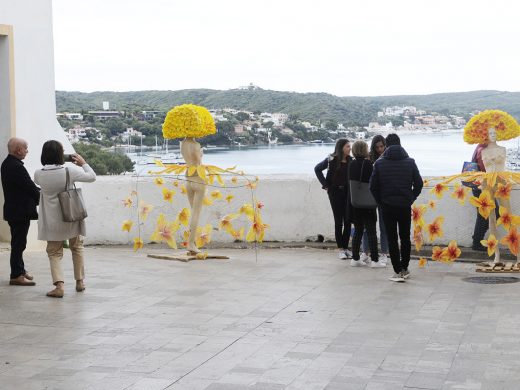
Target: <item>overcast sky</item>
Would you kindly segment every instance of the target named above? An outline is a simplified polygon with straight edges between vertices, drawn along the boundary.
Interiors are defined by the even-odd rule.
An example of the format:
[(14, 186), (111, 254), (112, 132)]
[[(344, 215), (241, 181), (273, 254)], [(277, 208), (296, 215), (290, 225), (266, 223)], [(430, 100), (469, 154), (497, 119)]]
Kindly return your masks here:
[(304, 92), (325, 92), (340, 96), (363, 96), (436, 93), (488, 89), (520, 91), (520, 2), (513, 0), (438, 0), (434, 1), (406, 0), (337, 0), (182, 0), (53, 0), (56, 82), (57, 90), (94, 91), (173, 90), (195, 88), (229, 89), (253, 83), (265, 89)]

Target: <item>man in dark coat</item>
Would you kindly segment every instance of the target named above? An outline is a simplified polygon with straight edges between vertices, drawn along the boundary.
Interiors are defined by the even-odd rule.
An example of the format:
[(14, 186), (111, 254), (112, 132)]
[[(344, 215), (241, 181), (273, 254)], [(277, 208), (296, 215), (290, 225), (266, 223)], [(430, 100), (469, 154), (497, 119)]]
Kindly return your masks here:
[[(375, 162), (373, 171), (370, 181), (370, 189), (375, 199), (382, 209), (383, 220), (387, 233), (390, 255), (395, 274), (389, 279), (398, 282), (402, 282), (411, 275), (408, 270), (411, 248), (410, 232), (411, 226), (411, 206), (422, 190), (423, 181), (415, 162), (400, 145), (400, 140), (397, 134), (389, 134), (386, 138), (386, 149), (382, 156)], [(400, 248), (398, 241), (398, 234), (400, 239)]]
[(11, 245), (10, 264), (11, 268), (10, 285), (34, 286), (33, 277), (26, 272), (23, 259), (23, 253), (26, 247), (28, 230), (30, 225), (30, 220), (37, 220), (38, 216), (36, 208), (39, 202), (39, 188), (35, 185), (27, 171), (22, 161), (26, 156), (28, 152), (28, 145), (25, 140), (18, 138), (11, 138), (8, 142), (8, 155), (3, 162), (0, 169), (2, 185), (5, 199), (3, 210), (4, 219), (9, 223), (11, 234)]

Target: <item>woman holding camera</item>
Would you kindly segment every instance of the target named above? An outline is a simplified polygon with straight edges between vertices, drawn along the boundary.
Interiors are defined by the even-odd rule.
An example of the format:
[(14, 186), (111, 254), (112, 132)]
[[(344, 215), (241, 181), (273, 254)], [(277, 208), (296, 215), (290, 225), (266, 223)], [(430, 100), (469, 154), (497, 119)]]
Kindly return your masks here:
[[(72, 255), (76, 285), (76, 291), (80, 292), (85, 290), (84, 279), (83, 243), (82, 236), (85, 236), (85, 221), (64, 222), (59, 200), (58, 193), (64, 192), (66, 184), (66, 170), (64, 166), (65, 158), (62, 143), (52, 140), (44, 143), (41, 156), (41, 161), (43, 168), (35, 172), (35, 183), (41, 187), (39, 215), (38, 222), (38, 239), (48, 241), (46, 250), (49, 258), (52, 277), (55, 288), (47, 293), (48, 297), (62, 298), (64, 294), (64, 279), (61, 264), (61, 260), (63, 256), (63, 241), (68, 239)], [(69, 174), (69, 189), (76, 182), (95, 182), (96, 174), (86, 162), (83, 157), (78, 154), (71, 154), (70, 158), (71, 162), (81, 168), (67, 167)]]

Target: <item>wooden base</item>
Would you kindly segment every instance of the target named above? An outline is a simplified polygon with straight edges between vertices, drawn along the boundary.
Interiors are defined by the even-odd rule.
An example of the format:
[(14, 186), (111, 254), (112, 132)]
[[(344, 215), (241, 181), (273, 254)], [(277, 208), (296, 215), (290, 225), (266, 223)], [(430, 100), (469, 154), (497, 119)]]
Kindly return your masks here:
[(520, 273), (520, 268), (519, 264), (510, 262), (503, 263), (505, 262), (496, 263), (490, 262), (485, 262), (477, 264), (476, 272), (489, 273)]
[(188, 252), (189, 253), (183, 253), (161, 254), (148, 254), (147, 256), (151, 258), (167, 260), (172, 260), (184, 262), (188, 262), (194, 260), (200, 260), (223, 259), (229, 259), (228, 256), (217, 255), (205, 254), (203, 252), (199, 253), (199, 255)]

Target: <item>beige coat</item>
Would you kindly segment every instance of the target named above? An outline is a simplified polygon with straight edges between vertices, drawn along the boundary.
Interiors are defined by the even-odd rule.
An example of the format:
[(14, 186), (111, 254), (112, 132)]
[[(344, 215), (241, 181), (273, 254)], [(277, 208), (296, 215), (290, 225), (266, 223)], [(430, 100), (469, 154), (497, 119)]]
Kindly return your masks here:
[[(60, 165), (47, 165), (35, 172), (35, 183), (41, 187), (38, 224), (38, 239), (46, 241), (60, 241), (81, 235), (85, 236), (86, 232), (85, 227), (85, 221), (69, 222), (64, 222), (57, 194), (65, 190), (66, 176), (64, 166)], [(70, 181), (69, 188), (75, 182), (94, 182), (96, 178), (96, 174), (88, 164), (84, 164), (83, 167), (68, 166), (69, 170)]]

